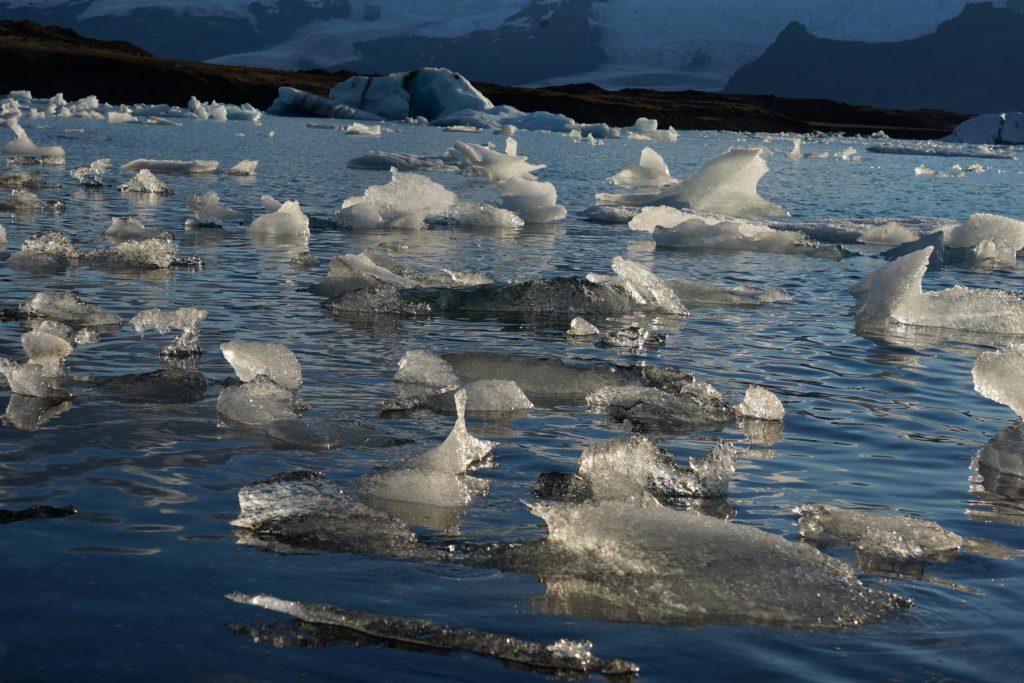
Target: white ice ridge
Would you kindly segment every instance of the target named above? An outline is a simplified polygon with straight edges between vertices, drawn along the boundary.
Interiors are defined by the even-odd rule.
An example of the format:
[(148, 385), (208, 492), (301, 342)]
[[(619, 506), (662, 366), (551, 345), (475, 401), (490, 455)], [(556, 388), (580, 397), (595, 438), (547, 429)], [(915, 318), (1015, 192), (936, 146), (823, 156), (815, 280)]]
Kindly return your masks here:
[(673, 142), (678, 139), (678, 135), (675, 129), (671, 126), (667, 129), (658, 129), (658, 119), (650, 119), (643, 117), (639, 117), (632, 126), (626, 129), (628, 139), (632, 140), (651, 141), (669, 141)]
[(669, 170), (662, 157), (654, 150), (649, 147), (645, 147), (642, 151), (639, 165), (627, 168), (612, 176), (607, 180), (618, 186), (629, 188), (657, 188), (675, 183), (675, 179), (671, 177)]
[(700, 249), (730, 251), (749, 251), (769, 253), (798, 254), (836, 258), (841, 254), (835, 247), (823, 247), (800, 232), (774, 229), (762, 222), (675, 208), (668, 206), (647, 206), (629, 221), (629, 227), (634, 230), (651, 232), (657, 245), (661, 247), (681, 249)]
[(34, 143), (18, 122), (18, 115), (4, 115), (3, 120), (15, 136), (15, 140), (6, 142), (0, 145), (0, 153), (10, 156), (21, 157), (37, 160), (44, 163), (63, 163), (65, 155), (64, 149), (59, 146), (39, 146)]
[(243, 382), (250, 382), (260, 375), (264, 375), (277, 384), (291, 390), (298, 390), (302, 382), (301, 368), (298, 360), (292, 351), (280, 343), (233, 341), (221, 344), (220, 348), (225, 358)]
[(75, 169), (69, 172), (72, 177), (79, 181), (80, 185), (87, 187), (98, 187), (102, 186), (102, 177), (111, 167), (111, 159), (99, 159), (92, 162), (88, 166)]
[(169, 311), (165, 311), (156, 308), (144, 310), (132, 318), (130, 322), (137, 333), (143, 336), (146, 331), (152, 330), (164, 335), (172, 329), (180, 330), (182, 334), (161, 351), (161, 355), (171, 357), (184, 357), (201, 355), (201, 350), (199, 344), (199, 323), (207, 317), (207, 311), (190, 307), (186, 307)]
[(238, 212), (224, 204), (220, 199), (216, 192), (208, 191), (202, 195), (190, 194), (185, 200), (186, 206), (194, 212), (195, 217), (190, 224), (196, 226), (214, 226), (219, 225), (224, 221), (238, 217)]
[(979, 355), (973, 367), (974, 389), (983, 396), (1009, 407), (1020, 417), (1024, 418), (1024, 344), (1012, 344), (1005, 348), (997, 351), (985, 352)]
[(534, 179), (533, 172), (545, 168), (545, 165), (527, 164), (527, 157), (517, 155), (517, 147), (513, 138), (509, 137), (506, 141), (506, 152), (502, 153), (488, 147), (460, 141), (447, 150), (443, 156), (444, 160), (458, 167), (466, 175), (482, 175), (496, 183), (515, 177), (529, 179)]
[(1024, 301), (1019, 294), (998, 290), (968, 288), (958, 285), (948, 289), (924, 293), (921, 286), (933, 248), (927, 247), (901, 257), (867, 275), (849, 290), (855, 299), (855, 316), (858, 327), (877, 328), (893, 324), (992, 334), (1024, 335)]
[(634, 262), (625, 259), (620, 256), (615, 256), (612, 261), (611, 265), (630, 297), (643, 306), (653, 306), (667, 313), (682, 315), (688, 314), (687, 310), (670, 287), (664, 281), (649, 270)]
[(272, 197), (266, 196), (261, 198), (268, 213), (255, 217), (248, 230), (255, 233), (278, 235), (309, 235), (309, 217), (303, 213), (298, 200), (290, 200), (283, 203), (276, 202)]
[(137, 240), (160, 239), (168, 240), (173, 239), (173, 234), (169, 232), (147, 227), (139, 220), (134, 217), (123, 218), (119, 217), (112, 217), (111, 224), (104, 232), (104, 236), (114, 240)]
[(164, 173), (177, 173), (198, 174), (215, 172), (219, 167), (219, 162), (212, 160), (167, 160), (145, 159), (136, 159), (121, 166), (121, 170), (132, 171), (147, 170), (151, 172)]
[(720, 213), (735, 217), (750, 218), (789, 215), (783, 208), (764, 199), (757, 194), (757, 184), (769, 169), (762, 156), (763, 148), (733, 148), (709, 161), (695, 176), (675, 183), (654, 194), (618, 194), (599, 193), (596, 198), (600, 204), (620, 204), (642, 206), (656, 206), (660, 205)]
[(131, 179), (126, 183), (118, 187), (121, 192), (134, 192), (146, 194), (163, 195), (169, 195), (173, 193), (167, 185), (157, 178), (147, 169), (143, 168)]

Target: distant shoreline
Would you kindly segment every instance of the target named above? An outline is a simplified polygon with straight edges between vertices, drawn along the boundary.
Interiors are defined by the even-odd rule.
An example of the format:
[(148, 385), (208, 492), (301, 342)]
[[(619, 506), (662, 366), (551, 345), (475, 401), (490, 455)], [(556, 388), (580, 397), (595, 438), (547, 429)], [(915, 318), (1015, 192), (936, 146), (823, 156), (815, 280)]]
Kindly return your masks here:
[[(86, 38), (70, 30), (22, 21), (0, 21), (0, 95), (13, 90), (31, 90), (35, 96), (48, 97), (61, 91), (69, 101), (90, 95), (114, 104), (157, 103), (184, 105), (193, 94), (200, 99), (239, 104), (247, 102), (261, 109), (269, 108), (280, 86), (289, 86), (323, 96), (337, 83), (353, 73), (293, 72), (162, 59), (124, 41), (102, 41)], [(530, 88), (474, 83), (495, 104), (508, 104), (524, 111), (542, 110), (569, 116), (582, 123), (607, 123), (614, 126), (630, 125), (640, 116), (658, 119), (660, 127), (672, 126), (681, 130), (719, 130), (765, 132), (869, 134), (882, 129), (892, 138), (933, 139), (947, 135), (969, 115), (933, 110), (899, 111), (826, 101), (692, 91), (668, 92), (639, 89), (608, 91), (591, 84)]]

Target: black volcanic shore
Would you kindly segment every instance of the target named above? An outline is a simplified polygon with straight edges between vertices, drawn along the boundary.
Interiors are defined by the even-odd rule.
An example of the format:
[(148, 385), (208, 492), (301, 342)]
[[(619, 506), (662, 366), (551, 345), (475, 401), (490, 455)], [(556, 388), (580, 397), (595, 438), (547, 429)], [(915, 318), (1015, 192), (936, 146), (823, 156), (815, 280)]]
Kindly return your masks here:
[[(93, 95), (108, 103), (163, 103), (184, 105), (190, 96), (230, 103), (249, 103), (263, 110), (270, 106), (280, 86), (292, 86), (321, 96), (351, 72), (293, 72), (162, 59), (126, 42), (90, 40), (70, 30), (28, 22), (0, 21), (0, 94), (25, 88), (40, 97), (62, 92), (68, 100)], [(609, 92), (591, 84), (538, 88), (524, 88), (478, 83), (474, 84), (495, 103), (510, 105), (525, 111), (543, 110), (563, 114), (582, 122), (603, 122), (617, 126), (631, 125), (637, 117), (657, 118), (661, 127), (673, 126), (678, 129), (808, 133), (816, 130), (857, 135), (884, 129), (890, 137), (927, 139), (947, 136), (966, 115), (934, 110), (901, 111), (843, 104), (831, 101), (712, 93), (695, 91), (667, 92), (634, 89)]]

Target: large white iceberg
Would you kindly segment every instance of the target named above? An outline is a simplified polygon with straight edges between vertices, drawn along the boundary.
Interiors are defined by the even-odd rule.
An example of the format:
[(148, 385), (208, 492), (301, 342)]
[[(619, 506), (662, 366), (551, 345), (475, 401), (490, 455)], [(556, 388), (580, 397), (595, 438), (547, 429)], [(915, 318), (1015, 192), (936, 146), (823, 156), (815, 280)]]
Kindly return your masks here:
[(1014, 111), (1010, 112), (982, 114), (971, 118), (957, 125), (952, 134), (944, 139), (948, 142), (979, 144), (1005, 144), (1009, 145), (1024, 144), (1024, 112)]
[(336, 85), (329, 93), (329, 102), (392, 120), (421, 116), (433, 120), (463, 109), (480, 110), (492, 108), (493, 104), (467, 80), (459, 74), (446, 69), (428, 67), (409, 72), (399, 72), (381, 76), (355, 76)]

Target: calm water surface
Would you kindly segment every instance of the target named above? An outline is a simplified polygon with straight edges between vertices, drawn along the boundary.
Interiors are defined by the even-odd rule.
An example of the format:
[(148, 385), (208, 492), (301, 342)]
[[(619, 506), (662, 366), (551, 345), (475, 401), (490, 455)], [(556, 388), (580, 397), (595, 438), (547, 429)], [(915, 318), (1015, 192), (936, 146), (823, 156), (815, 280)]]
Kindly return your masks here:
[[(130, 401), (82, 385), (67, 410), (31, 432), (0, 424), (0, 508), (17, 509), (38, 504), (77, 506), (78, 516), (0, 526), (0, 679), (65, 681), (536, 680), (543, 677), (463, 652), (444, 656), (375, 647), (275, 648), (231, 633), (230, 624), (274, 621), (274, 615), (224, 599), (233, 590), (502, 631), (547, 643), (561, 636), (593, 640), (595, 654), (639, 662), (642, 680), (1012, 680), (1024, 676), (1024, 559), (999, 560), (968, 553), (948, 564), (928, 564), (918, 579), (862, 573), (862, 581), (912, 599), (915, 606), (882, 623), (828, 634), (737, 626), (674, 628), (542, 613), (535, 605), (545, 588), (536, 577), (443, 564), (405, 562), (358, 555), (277, 555), (236, 543), (233, 527), (239, 487), (279, 472), (308, 467), (347, 482), (389, 459), (423, 451), (446, 436), (453, 419), (421, 410), (397, 421), (377, 418), (381, 400), (394, 397), (393, 374), (405, 350), (492, 350), (591, 362), (641, 362), (685, 367), (736, 399), (755, 381), (777, 392), (787, 408), (782, 439), (770, 448), (749, 443), (740, 428), (668, 438), (663, 445), (681, 460), (706, 451), (709, 439), (728, 438), (752, 450), (740, 460), (729, 498), (738, 523), (799, 540), (793, 507), (810, 502), (923, 516), (965, 537), (1023, 548), (1024, 498), (1020, 481), (989, 488), (968, 465), (979, 448), (1015, 419), (1011, 411), (972, 391), (971, 366), (984, 345), (926, 335), (871, 340), (855, 333), (848, 286), (881, 264), (874, 249), (840, 262), (770, 254), (696, 254), (655, 250), (648, 235), (580, 220), (609, 175), (636, 163), (644, 143), (619, 140), (595, 148), (555, 134), (519, 133), (520, 152), (547, 166), (541, 177), (554, 183), (570, 217), (559, 223), (507, 231), (470, 229), (359, 233), (314, 229), (307, 246), (322, 264), (306, 271), (289, 264), (307, 245), (254, 242), (241, 221), (220, 230), (184, 231), (186, 195), (214, 189), (229, 206), (258, 214), (260, 194), (299, 200), (307, 213), (325, 219), (348, 197), (387, 180), (387, 173), (347, 170), (350, 157), (375, 149), (437, 155), (458, 139), (480, 142), (500, 139), (396, 124), (377, 140), (306, 127), (305, 120), (268, 118), (263, 124), (195, 122), (176, 128), (55, 120), (25, 122), (36, 143), (64, 145), (68, 164), (41, 170), (64, 187), (39, 192), (44, 199), (66, 199), (65, 215), (1, 216), (13, 251), (30, 234), (49, 229), (67, 231), (80, 249), (100, 247), (111, 216), (137, 215), (147, 226), (175, 232), (180, 255), (201, 255), (207, 268), (139, 276), (80, 266), (60, 276), (37, 276), (0, 266), (0, 304), (14, 307), (37, 291), (70, 290), (127, 320), (146, 307), (207, 309), (198, 368), (213, 380), (232, 375), (216, 345), (236, 338), (288, 344), (303, 364), (303, 395), (316, 417), (353, 417), (407, 432), (419, 441), (405, 449), (313, 452), (276, 447), (261, 433), (218, 424), (216, 385), (202, 401), (183, 404)], [(609, 271), (612, 257), (623, 254), (660, 274), (718, 284), (784, 287), (793, 301), (759, 308), (692, 307), (689, 318), (659, 320), (668, 344), (641, 356), (565, 339), (566, 320), (526, 321), (503, 318), (335, 321), (304, 288), (324, 275), (330, 257), (386, 243), (408, 245), (394, 256), (414, 269), (479, 268), (496, 280)], [(790, 210), (794, 219), (925, 216), (962, 220), (977, 210), (1024, 218), (1024, 168), (1020, 161), (981, 160), (987, 171), (960, 177), (914, 176), (916, 164), (947, 170), (974, 160), (867, 154), (862, 140), (805, 141), (804, 150), (861, 148), (862, 161), (789, 159), (790, 139), (718, 133), (682, 133), (677, 143), (654, 143), (676, 177), (686, 177), (730, 146), (764, 145), (773, 151), (760, 194)], [(472, 433), (499, 442), (496, 469), (480, 471), (491, 491), (470, 508), (452, 541), (509, 542), (544, 538), (545, 526), (524, 507), (539, 472), (572, 470), (585, 445), (622, 434), (624, 428), (579, 406), (551, 406), (506, 423), (469, 420)], [(115, 190), (132, 174), (111, 172), (102, 191), (79, 190), (65, 172), (102, 156), (121, 164), (138, 157), (261, 161), (256, 177), (167, 175), (174, 196), (145, 202)], [(159, 369), (167, 335), (138, 336), (128, 326), (69, 356), (71, 373), (94, 379)], [(949, 268), (926, 274), (926, 289), (961, 284), (1020, 291), (1022, 271), (981, 272)], [(467, 198), (496, 202), (500, 194), (482, 181), (444, 172), (431, 177)], [(20, 324), (0, 323), (0, 354), (21, 359)], [(605, 329), (634, 319), (594, 320)], [(852, 563), (848, 550), (827, 551)]]

